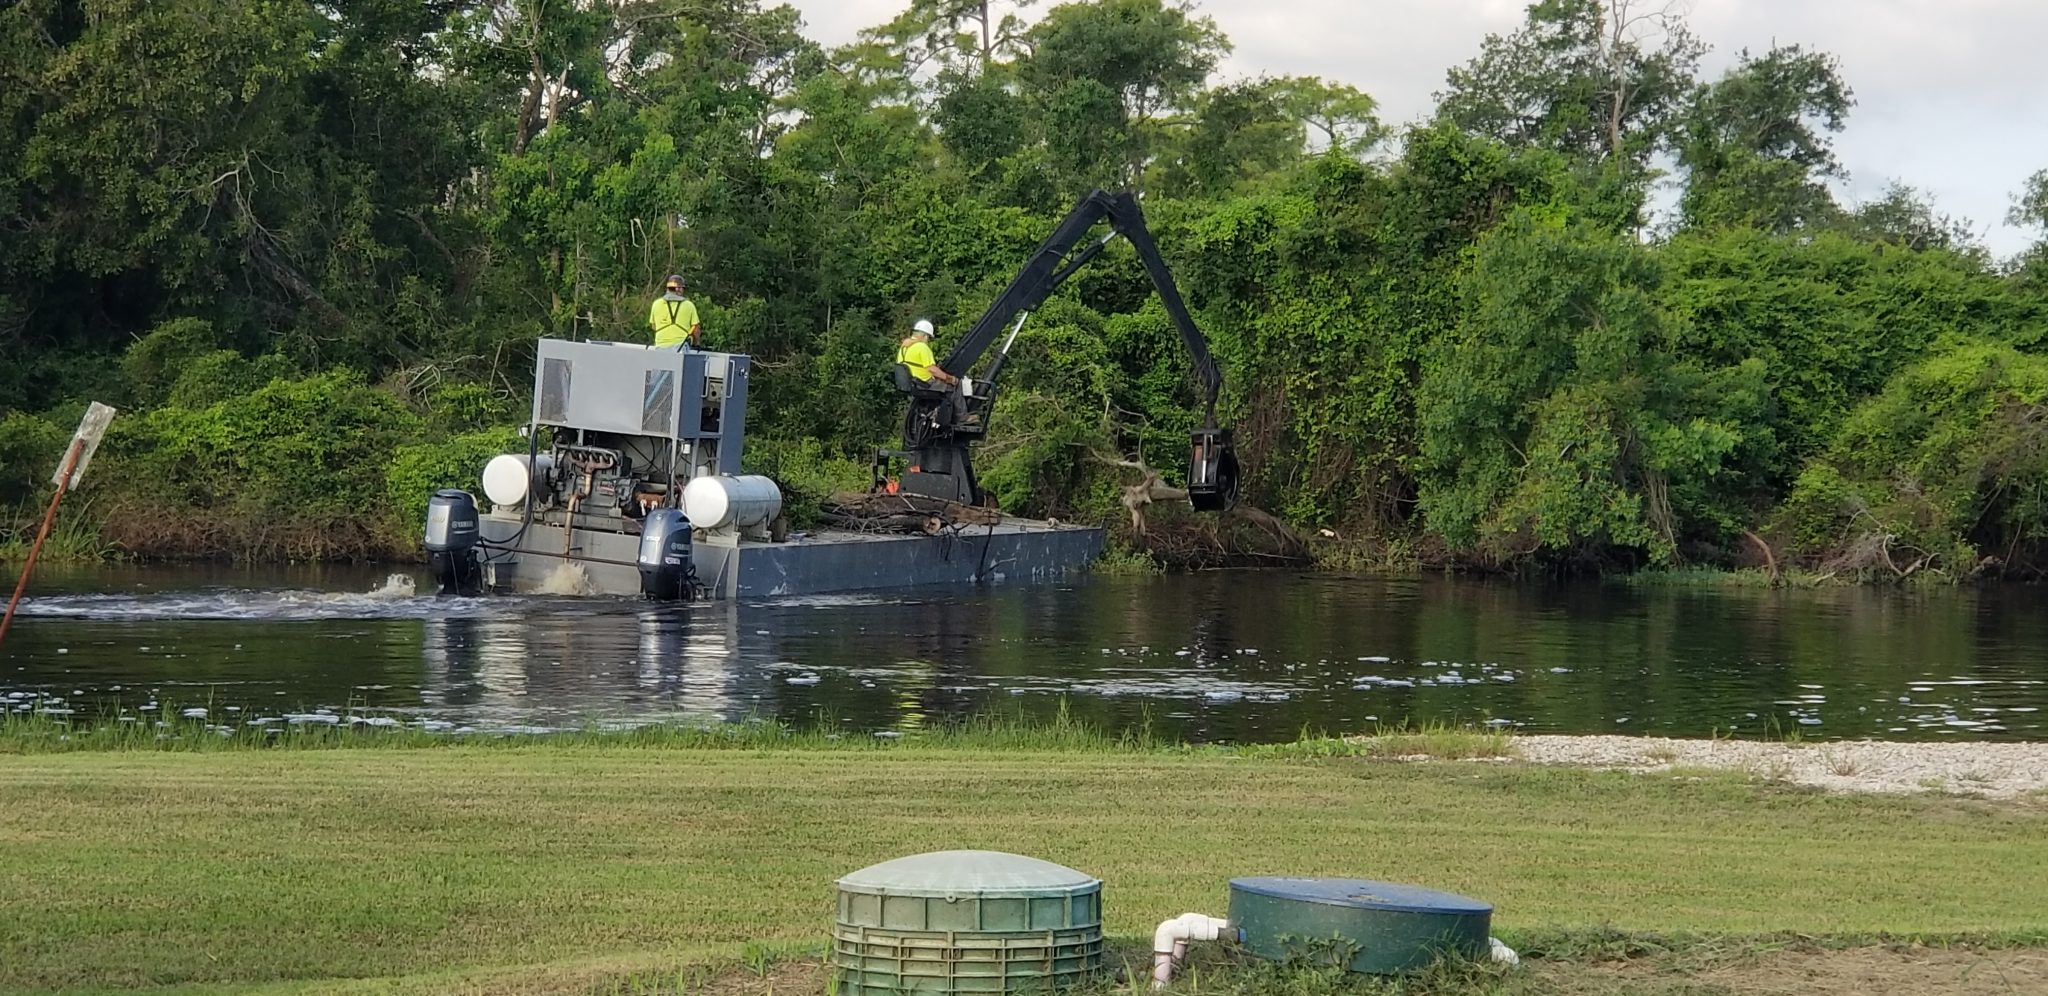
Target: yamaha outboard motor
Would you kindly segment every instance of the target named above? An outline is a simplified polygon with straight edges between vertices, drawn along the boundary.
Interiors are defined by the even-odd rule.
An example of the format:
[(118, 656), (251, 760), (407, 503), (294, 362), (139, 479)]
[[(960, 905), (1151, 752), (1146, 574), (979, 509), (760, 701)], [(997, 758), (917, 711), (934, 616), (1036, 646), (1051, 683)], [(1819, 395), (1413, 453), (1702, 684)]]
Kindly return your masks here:
[(1198, 511), (1227, 511), (1237, 503), (1239, 489), (1239, 467), (1235, 457), (1231, 429), (1206, 427), (1192, 430), (1188, 493), (1191, 505)]
[(692, 527), (681, 511), (673, 508), (659, 508), (648, 511), (644, 519), (636, 560), (640, 575), (642, 593), (646, 598), (665, 601), (690, 600), (694, 594), (695, 583), (692, 559)]
[(477, 558), (477, 548), (480, 542), (479, 520), (475, 500), (466, 490), (444, 489), (435, 492), (430, 498), (427, 510), (424, 545), (429, 555), (429, 567), (441, 595), (475, 595), (481, 592), (481, 567)]

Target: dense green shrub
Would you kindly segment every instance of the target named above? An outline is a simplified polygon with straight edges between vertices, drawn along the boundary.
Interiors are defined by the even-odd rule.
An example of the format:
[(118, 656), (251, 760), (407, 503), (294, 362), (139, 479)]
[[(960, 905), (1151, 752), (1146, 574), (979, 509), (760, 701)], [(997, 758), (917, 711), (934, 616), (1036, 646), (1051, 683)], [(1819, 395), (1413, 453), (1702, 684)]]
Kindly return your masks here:
[(104, 447), (109, 466), (95, 478), (110, 501), (110, 539), (140, 553), (163, 552), (197, 540), (205, 552), (247, 556), (362, 556), (384, 548), (390, 521), (384, 470), (394, 453), (420, 431), (419, 419), (392, 396), (367, 385), (357, 373), (340, 370), (300, 379), (277, 379), (253, 391), (199, 407), (164, 406), (133, 418), (117, 419)]
[(495, 456), (508, 453), (526, 454), (529, 442), (516, 427), (480, 431), (400, 446), (391, 455), (383, 474), (384, 506), (392, 510), (396, 525), (406, 536), (412, 536), (424, 527), (426, 507), (432, 492), (446, 488), (462, 489), (476, 496), (480, 510), (489, 511), (489, 502), (482, 494), (481, 477), (486, 464)]
[(1857, 406), (1842, 422), (1825, 454), (1810, 463), (1797, 478), (1783, 512), (1787, 529), (1806, 556), (1844, 569), (1900, 573), (1931, 568), (1955, 574), (1974, 571), (1986, 557), (2002, 562), (2037, 556), (2048, 531), (2048, 357), (2027, 354), (2003, 344), (1974, 341), (1953, 345), (1899, 372), (1878, 395)]
[(48, 481), (57, 471), (72, 433), (47, 419), (24, 412), (10, 412), (0, 415), (0, 508), (10, 508), (28, 497), (49, 492)]

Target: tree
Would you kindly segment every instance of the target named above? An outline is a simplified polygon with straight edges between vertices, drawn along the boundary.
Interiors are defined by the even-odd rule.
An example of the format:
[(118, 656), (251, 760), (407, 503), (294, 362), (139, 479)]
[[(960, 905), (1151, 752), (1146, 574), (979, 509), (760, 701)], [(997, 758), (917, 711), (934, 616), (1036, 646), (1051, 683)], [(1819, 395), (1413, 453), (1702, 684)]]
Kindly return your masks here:
[(1342, 152), (1354, 156), (1363, 156), (1388, 136), (1387, 128), (1377, 115), (1378, 103), (1373, 97), (1347, 84), (1332, 83), (1317, 77), (1286, 76), (1274, 81), (1274, 89), (1283, 107), (1319, 137), (1316, 142), (1325, 150)]
[(1858, 238), (1898, 246), (1912, 250), (1942, 250), (1961, 254), (1983, 256), (1985, 251), (1970, 220), (1940, 213), (1928, 196), (1910, 186), (1894, 180), (1880, 197), (1860, 205), (1842, 220), (1841, 228)]
[(1183, 195), (1217, 195), (1229, 192), (1235, 185), (1274, 172), (1298, 160), (1304, 152), (1304, 126), (1286, 102), (1284, 94), (1272, 80), (1262, 80), (1217, 87), (1201, 95), (1186, 127), (1176, 128), (1159, 165), (1165, 178), (1161, 191)]
[(1775, 48), (1759, 58), (1742, 51), (1736, 64), (1718, 82), (1698, 88), (1679, 128), (1678, 160), (1688, 176), (1680, 210), (1685, 226), (1744, 225), (1781, 233), (1828, 220), (1836, 210), (1822, 178), (1843, 175), (1826, 134), (1840, 131), (1853, 99), (1833, 56), (1793, 46)]
[[(12, 321), (0, 314), (0, 336), (15, 337), (31, 360), (0, 374), (0, 403), (65, 387), (71, 351), (109, 348), (172, 316), (206, 317), (238, 348), (284, 347), (295, 359), (314, 364), (344, 362), (375, 370), (417, 354), (440, 321), (432, 301), (471, 269), (450, 226), (455, 187), (480, 161), (473, 137), (489, 103), (476, 83), (446, 72), (464, 14), (458, 3), (394, 4), (365, 0), (318, 7), (261, 0), (113, 0), (85, 6), (41, 0), (0, 12), (0, 105), (15, 155), (0, 161), (0, 286), (16, 289)], [(17, 369), (24, 375), (19, 396), (5, 382)], [(410, 298), (404, 317), (391, 313)]]
[(1134, 185), (1156, 144), (1154, 133), (1160, 116), (1188, 105), (1230, 45), (1210, 19), (1194, 15), (1187, 5), (1169, 5), (1162, 0), (1097, 0), (1054, 7), (1028, 34), (1032, 54), (1018, 62), (1019, 78), (1043, 110), (1046, 148), (1064, 174), (1068, 193), (1089, 185)]
[(1689, 33), (1677, 0), (1539, 0), (1528, 7), (1525, 27), (1511, 36), (1488, 35), (1477, 58), (1447, 73), (1448, 89), (1438, 94), (1438, 115), (1465, 130), (1513, 144), (1551, 148), (1588, 162), (1605, 164), (1624, 177), (1640, 178), (1650, 155), (1667, 144), (1673, 122), (1690, 88), (1702, 45)]
[(1007, 72), (957, 73), (949, 72), (941, 75), (939, 96), (932, 111), (932, 123), (937, 127), (941, 142), (972, 177), (995, 173), (998, 163), (1025, 147), (1031, 140), (1030, 109), (1018, 94)]
[(990, 0), (911, 0), (909, 6), (889, 23), (860, 32), (863, 42), (893, 53), (902, 60), (904, 76), (914, 78), (931, 68), (971, 77), (985, 73), (1004, 59), (1016, 57), (1026, 51), (1026, 26), (1021, 13), (1036, 0), (997, 2)]
[(1520, 209), (1483, 240), (1462, 280), (1469, 305), (1456, 333), (1434, 344), (1417, 393), (1421, 470), (1420, 506), (1430, 528), (1454, 544), (1503, 561), (1544, 553), (1587, 559), (1633, 549), (1660, 563), (1676, 558), (1679, 538), (1694, 527), (1677, 495), (1702, 492), (1738, 449), (1762, 402), (1760, 363), (1714, 372), (1676, 361), (1669, 348), (1669, 321), (1655, 298), (1661, 276), (1649, 253), (1631, 240), (1569, 223), (1547, 211)]
[[(2021, 256), (2015, 268), (2016, 278), (2025, 285), (2038, 291), (2048, 290), (2048, 169), (2033, 173), (2013, 199), (2014, 203), (2007, 216), (2007, 223), (2017, 226), (2035, 228), (2040, 236), (2032, 248)], [(0, 299), (0, 315), (4, 315), (4, 299)]]
[(2022, 190), (2012, 198), (2014, 202), (2007, 216), (2008, 223), (2016, 226), (2033, 227), (2048, 232), (2048, 170), (2041, 170), (2031, 175), (2023, 185)]

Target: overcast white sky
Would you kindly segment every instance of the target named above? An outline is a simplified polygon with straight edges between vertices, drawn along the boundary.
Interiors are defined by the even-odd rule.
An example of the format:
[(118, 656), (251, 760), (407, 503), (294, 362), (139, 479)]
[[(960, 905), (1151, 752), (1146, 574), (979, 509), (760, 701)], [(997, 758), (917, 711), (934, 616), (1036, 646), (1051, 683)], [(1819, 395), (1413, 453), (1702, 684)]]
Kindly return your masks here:
[[(1744, 46), (1758, 53), (1777, 43), (1800, 43), (1838, 55), (1857, 102), (1835, 147), (1850, 176), (1837, 193), (1851, 203), (1876, 196), (1895, 178), (1932, 195), (1940, 211), (1969, 218), (1996, 254), (2009, 256), (2031, 244), (2032, 233), (2003, 224), (2012, 194), (2030, 173), (2048, 167), (2048, 103), (2034, 62), (2048, 36), (2048, 3), (2041, 0), (1692, 0), (1692, 30), (1712, 47), (1703, 71), (1717, 76)], [(1487, 32), (1512, 32), (1522, 21), (1526, 0), (1200, 0), (1200, 11), (1213, 18), (1236, 47), (1221, 71), (1226, 78), (1273, 74), (1317, 75), (1358, 86), (1380, 101), (1386, 120), (1398, 124), (1427, 114), (1449, 68), (1474, 56)], [(829, 46), (851, 41), (858, 29), (886, 21), (907, 4), (899, 0), (788, 0), (804, 13), (809, 36)], [(1054, 0), (1040, 0), (1030, 13), (1037, 15)]]

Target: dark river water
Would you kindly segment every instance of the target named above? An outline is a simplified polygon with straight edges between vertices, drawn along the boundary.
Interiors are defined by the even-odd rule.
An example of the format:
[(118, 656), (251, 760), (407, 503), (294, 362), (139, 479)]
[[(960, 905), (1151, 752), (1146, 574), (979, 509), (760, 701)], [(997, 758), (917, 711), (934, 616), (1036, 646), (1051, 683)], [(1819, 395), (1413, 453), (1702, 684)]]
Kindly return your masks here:
[(270, 570), (180, 569), (41, 571), (0, 653), (0, 708), (87, 718), (204, 710), (212, 721), (395, 722), (445, 728), (554, 728), (657, 720), (722, 721), (772, 717), (807, 726), (823, 714), (858, 730), (900, 730), (985, 710), (1047, 718), (1062, 709), (1112, 730), (1149, 722), (1156, 732), (1206, 741), (1272, 741), (1406, 723), (1489, 723), (1525, 732), (1588, 732), (1914, 739), (2041, 739), (2048, 696), (2048, 591), (2026, 588), (1910, 593), (1871, 590), (1767, 591), (1407, 578), (1360, 579), (1243, 573), (1140, 579), (1099, 578), (1068, 586), (948, 590), (664, 607), (624, 599), (512, 598), (448, 600), (411, 594), (409, 577), (371, 569)]

